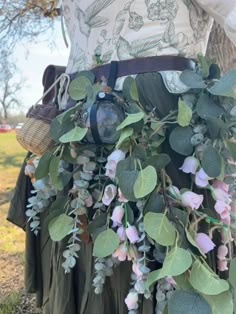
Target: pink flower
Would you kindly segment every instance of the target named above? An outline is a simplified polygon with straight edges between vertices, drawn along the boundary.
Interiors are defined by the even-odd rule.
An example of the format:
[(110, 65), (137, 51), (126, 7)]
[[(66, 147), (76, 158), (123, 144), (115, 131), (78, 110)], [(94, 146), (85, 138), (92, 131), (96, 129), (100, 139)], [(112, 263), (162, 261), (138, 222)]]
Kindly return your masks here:
[(123, 151), (119, 150), (115, 150), (108, 156), (107, 161), (108, 161), (106, 165), (105, 164), (106, 171), (105, 175), (111, 178), (112, 179), (114, 179), (116, 174), (116, 168), (119, 161), (125, 159), (125, 153)]
[(185, 159), (183, 164), (179, 169), (186, 173), (190, 173), (195, 174), (197, 170), (198, 166), (199, 168), (199, 163), (198, 159), (197, 159), (194, 157), (191, 156), (186, 158)]
[(217, 266), (218, 270), (222, 272), (228, 270), (227, 261), (225, 260), (218, 260), (217, 262)]
[(138, 231), (137, 230), (135, 226), (128, 226), (130, 227), (126, 228), (126, 234), (131, 244), (132, 243), (136, 243), (139, 239)]
[(166, 281), (170, 284), (176, 286), (177, 284), (173, 277), (172, 276), (169, 276), (165, 277)]
[(103, 204), (107, 206), (110, 205), (110, 204), (115, 197), (117, 193), (117, 189), (115, 185), (111, 184), (110, 184), (106, 186), (104, 192), (102, 199)]
[(114, 225), (120, 224), (118, 225), (122, 224), (122, 220), (124, 215), (124, 208), (121, 206), (116, 206), (113, 210), (112, 217), (111, 215), (111, 220), (116, 224)]
[(229, 185), (228, 185), (222, 181), (218, 180), (214, 180), (213, 184), (212, 182), (212, 186), (214, 189), (218, 188), (224, 190), (227, 194), (229, 190)]
[(196, 243), (203, 253), (207, 253), (212, 250), (214, 249), (215, 245), (207, 234), (203, 233), (197, 233), (195, 237), (195, 241)]
[(91, 207), (93, 204), (93, 199), (91, 195), (89, 195), (84, 201), (86, 207)]
[(181, 195), (181, 201), (183, 206), (190, 207), (192, 210), (197, 209), (199, 208), (203, 201), (203, 195), (199, 195), (193, 192), (189, 191), (185, 192)]
[(128, 250), (125, 244), (121, 244), (112, 255), (112, 256), (117, 258), (120, 261), (125, 261), (127, 257), (127, 254)]
[(220, 260), (225, 260), (226, 257), (228, 253), (228, 249), (226, 245), (221, 245), (218, 247), (217, 254), (217, 258)]
[(138, 264), (134, 262), (132, 265), (132, 269), (134, 273), (135, 273), (138, 278), (140, 278), (144, 275), (143, 274), (139, 269)]
[(128, 308), (128, 310), (134, 310), (138, 308), (138, 293), (135, 291), (130, 291), (125, 299), (125, 302)]
[(125, 241), (126, 237), (125, 227), (123, 225), (121, 226), (117, 229), (117, 233), (120, 240), (121, 241), (123, 241), (121, 242)]
[(129, 201), (124, 197), (124, 196), (121, 191), (119, 187), (118, 190), (118, 197), (119, 195), (118, 201), (122, 203), (125, 203)]
[(230, 204), (231, 202), (231, 196), (226, 192), (222, 189), (220, 188), (216, 188), (212, 190), (212, 195), (214, 199), (218, 201), (222, 201), (226, 203), (226, 204)]
[(195, 178), (195, 182), (197, 186), (201, 187), (205, 187), (208, 186), (209, 182), (208, 181), (212, 179), (212, 178), (207, 175), (203, 169), (202, 167), (196, 174)]
[(216, 201), (215, 206), (214, 205), (215, 210), (220, 216), (222, 221), (226, 223), (226, 224), (230, 224), (230, 212), (231, 208), (230, 205), (228, 205), (222, 201), (221, 200), (217, 200), (219, 201)]

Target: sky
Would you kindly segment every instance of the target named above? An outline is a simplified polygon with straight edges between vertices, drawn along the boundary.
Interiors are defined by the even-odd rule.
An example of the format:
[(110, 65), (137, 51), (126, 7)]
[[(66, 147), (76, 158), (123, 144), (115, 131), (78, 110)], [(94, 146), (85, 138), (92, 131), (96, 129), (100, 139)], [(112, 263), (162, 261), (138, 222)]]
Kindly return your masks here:
[(19, 110), (26, 113), (29, 108), (36, 103), (41, 96), (43, 91), (42, 82), (42, 76), (45, 69), (49, 64), (52, 64), (66, 66), (69, 54), (69, 48), (66, 47), (62, 34), (59, 21), (55, 26), (55, 37), (54, 35), (55, 46), (51, 47), (48, 42), (43, 40), (44, 36), (39, 37), (37, 43), (28, 43), (24, 44), (20, 43), (17, 46), (15, 50), (14, 57), (21, 77), (25, 78), (26, 81), (22, 90), (18, 95), (23, 105)]

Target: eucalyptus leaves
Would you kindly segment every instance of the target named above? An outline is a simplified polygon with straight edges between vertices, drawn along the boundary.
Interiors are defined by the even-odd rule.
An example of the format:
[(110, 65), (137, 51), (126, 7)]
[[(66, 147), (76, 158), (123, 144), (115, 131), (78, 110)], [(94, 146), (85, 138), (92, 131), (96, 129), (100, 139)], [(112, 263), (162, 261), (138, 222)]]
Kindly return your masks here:
[[(106, 276), (111, 276), (113, 267), (126, 260), (132, 262), (131, 288), (125, 301), (130, 314), (137, 313), (139, 305), (139, 294), (150, 299), (155, 284), (158, 288), (156, 298), (161, 305), (155, 311), (160, 313), (166, 308), (170, 314), (196, 312), (200, 309), (205, 313), (233, 313), (233, 303), (236, 297), (235, 274), (235, 260), (232, 254), (232, 245), (235, 240), (236, 228), (236, 211), (235, 180), (233, 175), (236, 171), (236, 128), (235, 99), (236, 71), (232, 70), (220, 78), (218, 66), (199, 56), (199, 67), (194, 71), (184, 71), (180, 78), (190, 88), (188, 92), (180, 96), (177, 108), (162, 120), (144, 111), (139, 103), (135, 80), (129, 77), (124, 82), (122, 97), (113, 93), (115, 103), (125, 112), (125, 119), (115, 124), (119, 137), (115, 143), (96, 145), (88, 142), (89, 127), (81, 125), (81, 106), (89, 108), (94, 101), (99, 90), (110, 94), (109, 88), (95, 84), (93, 75), (89, 72), (82, 72), (71, 84), (69, 90), (70, 96), (79, 102), (75, 106), (60, 114), (51, 124), (51, 134), (56, 143), (55, 148), (45, 153), (41, 158), (35, 172), (36, 183), (43, 179), (52, 189), (64, 195), (55, 197), (53, 193), (49, 193), (45, 205), (50, 201), (48, 221), (49, 232), (53, 242), (68, 238), (68, 244), (63, 254), (64, 258), (63, 267), (67, 273), (76, 265), (76, 260), (79, 256), (80, 242), (93, 241), (93, 254), (95, 258), (95, 275), (93, 283), (96, 293), (101, 293)], [(178, 170), (188, 175), (190, 186), (180, 187), (174, 185), (166, 168), (172, 161), (173, 151), (182, 155), (182, 164)], [(169, 141), (171, 149), (168, 155), (162, 152), (163, 141)], [(163, 265), (158, 269), (151, 270), (150, 263), (154, 259)], [(228, 280), (220, 278), (219, 274), (229, 269)], [(37, 212), (33, 203), (42, 201), (38, 198), (29, 200), (33, 206), (33, 211)], [(216, 262), (212, 262), (208, 251), (214, 254)], [(32, 218), (39, 227), (38, 220), (32, 211)], [(220, 239), (215, 244), (215, 236)], [(194, 301), (195, 308), (191, 309)]]

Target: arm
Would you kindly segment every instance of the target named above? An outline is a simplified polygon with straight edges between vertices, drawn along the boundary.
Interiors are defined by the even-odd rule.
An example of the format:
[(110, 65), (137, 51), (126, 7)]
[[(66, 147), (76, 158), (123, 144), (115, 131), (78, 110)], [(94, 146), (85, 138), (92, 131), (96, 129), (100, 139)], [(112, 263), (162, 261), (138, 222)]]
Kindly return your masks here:
[(195, 2), (211, 16), (215, 19), (215, 21), (221, 25), (224, 29), (226, 33), (226, 34), (229, 38), (234, 44), (236, 47), (236, 0), (195, 0)]

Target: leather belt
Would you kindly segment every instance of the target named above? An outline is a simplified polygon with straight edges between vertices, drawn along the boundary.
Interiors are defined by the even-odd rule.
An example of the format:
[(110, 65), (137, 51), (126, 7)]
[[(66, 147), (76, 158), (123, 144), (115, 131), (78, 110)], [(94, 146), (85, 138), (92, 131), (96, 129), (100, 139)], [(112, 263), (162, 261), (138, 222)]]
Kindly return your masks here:
[[(154, 56), (152, 57), (145, 57), (118, 61), (116, 77), (120, 77), (134, 74), (138, 74), (151, 72), (166, 71), (171, 71), (169, 70), (178, 71), (182, 71), (186, 69), (194, 70), (196, 63), (193, 59), (177, 56)], [(95, 75), (97, 81), (99, 81), (102, 76), (108, 77), (110, 69), (110, 64), (104, 64), (91, 69), (91, 70)]]

